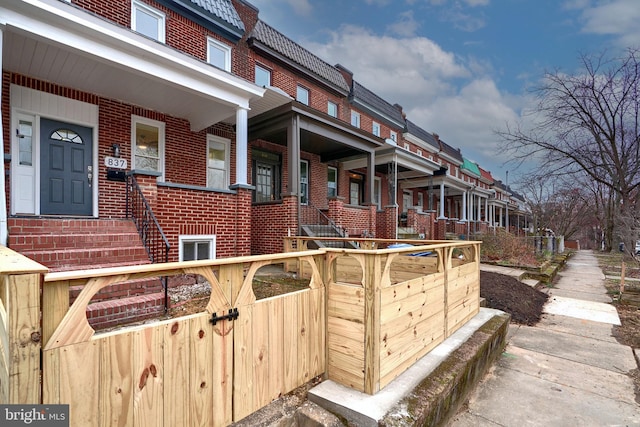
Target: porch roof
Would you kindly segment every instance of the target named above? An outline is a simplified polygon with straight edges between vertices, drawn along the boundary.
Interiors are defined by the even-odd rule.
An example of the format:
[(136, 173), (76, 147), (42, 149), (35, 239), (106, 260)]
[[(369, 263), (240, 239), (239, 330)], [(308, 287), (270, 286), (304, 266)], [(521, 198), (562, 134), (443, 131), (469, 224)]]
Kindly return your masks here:
[(67, 87), (155, 110), (172, 116), (188, 119), (193, 130), (200, 130), (234, 115), (238, 108), (250, 109), (253, 101), (263, 97), (265, 89), (161, 43), (155, 41), (64, 2), (56, 0), (30, 0), (4, 3), (0, 8), (0, 25), (4, 25), (3, 34), (3, 69)]
[(320, 155), (322, 162), (358, 158), (365, 154), (370, 154), (374, 152), (375, 148), (383, 145), (383, 140), (349, 124), (305, 105), (297, 101), (292, 101), (287, 104), (278, 107), (249, 119), (249, 140), (261, 138), (283, 146), (287, 146), (287, 128), (292, 125), (292, 120), (296, 117), (300, 133), (300, 150)]

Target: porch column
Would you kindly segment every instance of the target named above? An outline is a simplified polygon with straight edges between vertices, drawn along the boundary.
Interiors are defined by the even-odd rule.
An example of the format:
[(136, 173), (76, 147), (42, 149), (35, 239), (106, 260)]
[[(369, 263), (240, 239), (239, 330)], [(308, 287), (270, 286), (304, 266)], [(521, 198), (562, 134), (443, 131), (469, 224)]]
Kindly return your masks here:
[(444, 183), (440, 183), (440, 214), (438, 218), (439, 219), (445, 219), (445, 211), (444, 206), (445, 198)]
[[(6, 246), (8, 237), (7, 222), (6, 188), (5, 185), (5, 163), (4, 144), (3, 135), (4, 137), (3, 124), (1, 118), (4, 117), (4, 111), (2, 111), (2, 102), (3, 98), (2, 89), (2, 73), (0, 72), (0, 160), (2, 163), (2, 168), (0, 171), (0, 245)], [(0, 70), (3, 70), (2, 61), (3, 39), (3, 27), (0, 25)]]
[(375, 175), (375, 155), (373, 151), (367, 154), (367, 184), (365, 190), (365, 205), (371, 205), (373, 202), (374, 187)]
[(300, 133), (298, 116), (294, 114), (289, 125), (287, 128), (287, 143), (288, 165), (288, 194), (299, 196), (300, 186), (300, 139), (299, 137)]
[(490, 211), (488, 202), (489, 198), (487, 197), (485, 200), (485, 221), (489, 223), (491, 225), (493, 225), (492, 221), (490, 221), (490, 217), (489, 215)]
[(236, 181), (234, 187), (241, 186), (248, 186), (248, 174), (247, 170), (248, 158), (248, 109), (240, 107), (236, 111)]
[(480, 195), (478, 195), (477, 204), (477, 221), (480, 222), (481, 222), (482, 218), (482, 199)]
[(467, 221), (467, 196), (468, 198), (467, 191), (465, 191), (463, 192), (462, 201), (462, 216), (461, 221)]
[(499, 211), (499, 226), (502, 227), (503, 225), (503, 210), (502, 206), (500, 206)]

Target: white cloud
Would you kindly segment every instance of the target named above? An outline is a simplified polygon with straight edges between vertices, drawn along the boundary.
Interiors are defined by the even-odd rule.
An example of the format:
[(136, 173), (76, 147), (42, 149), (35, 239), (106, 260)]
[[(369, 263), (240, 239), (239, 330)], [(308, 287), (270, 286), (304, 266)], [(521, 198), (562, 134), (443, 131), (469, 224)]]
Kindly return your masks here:
[(403, 37), (409, 37), (415, 35), (420, 25), (415, 19), (414, 16), (413, 11), (408, 11), (401, 13), (398, 17), (398, 21), (394, 23), (387, 26), (387, 28), (390, 32)]
[(492, 65), (484, 59), (462, 58), (444, 50), (430, 39), (423, 37), (411, 37), (399, 38), (377, 35), (361, 27), (345, 26), (337, 30), (330, 32), (328, 42), (322, 44), (306, 42), (305, 46), (330, 63), (341, 63), (354, 73), (354, 79), (390, 103), (401, 104), (409, 119), (429, 132), (436, 132), (453, 147), (460, 148), (465, 156), (478, 162), (482, 167), (498, 173), (503, 160), (497, 159), (498, 140), (493, 131), (503, 127), (505, 123), (516, 121), (525, 101), (520, 97), (501, 93), (494, 82), (488, 75), (492, 70)]
[(593, 6), (585, 3), (579, 3), (572, 5), (582, 9), (583, 32), (604, 35), (610, 35), (617, 36), (620, 44), (626, 47), (631, 47), (640, 45), (640, 27), (637, 22), (640, 21), (640, 5), (637, 0), (614, 0), (610, 1), (600, 1), (597, 5)]

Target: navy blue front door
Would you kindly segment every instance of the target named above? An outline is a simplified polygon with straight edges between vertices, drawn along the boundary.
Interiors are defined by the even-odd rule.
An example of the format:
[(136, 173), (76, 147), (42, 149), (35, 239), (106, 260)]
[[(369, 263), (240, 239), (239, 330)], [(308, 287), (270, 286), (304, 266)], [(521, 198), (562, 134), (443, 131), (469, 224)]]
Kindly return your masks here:
[(40, 119), (40, 163), (41, 167), (40, 192), (40, 214), (70, 215), (87, 216), (92, 215), (92, 183), (95, 178), (92, 161), (92, 128), (46, 119)]

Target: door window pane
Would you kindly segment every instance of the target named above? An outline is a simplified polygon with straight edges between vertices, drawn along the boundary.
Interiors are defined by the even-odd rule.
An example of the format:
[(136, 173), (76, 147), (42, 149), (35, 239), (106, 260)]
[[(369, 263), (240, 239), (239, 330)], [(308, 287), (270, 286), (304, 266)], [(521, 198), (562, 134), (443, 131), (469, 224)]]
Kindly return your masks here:
[(20, 120), (18, 128), (19, 148), (19, 164), (25, 166), (33, 166), (33, 148), (32, 133), (33, 129), (32, 122), (28, 121)]
[(328, 197), (336, 197), (337, 195), (337, 169), (333, 167), (328, 167), (328, 178), (327, 176), (328, 187), (327, 192), (328, 190)]
[(309, 172), (308, 168), (309, 164), (307, 161), (303, 160), (300, 163), (300, 204), (308, 204), (308, 196), (309, 196), (308, 192)]

